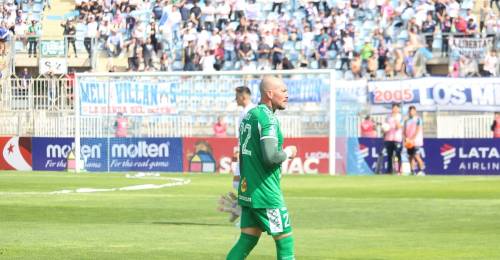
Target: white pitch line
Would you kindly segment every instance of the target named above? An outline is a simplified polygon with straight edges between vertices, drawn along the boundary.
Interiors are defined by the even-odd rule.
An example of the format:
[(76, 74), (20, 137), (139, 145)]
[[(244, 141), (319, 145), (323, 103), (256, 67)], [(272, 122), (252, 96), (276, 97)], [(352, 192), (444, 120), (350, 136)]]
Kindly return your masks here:
[(133, 179), (156, 180), (167, 180), (172, 182), (161, 184), (144, 184), (128, 186), (117, 188), (110, 188), (106, 189), (98, 188), (80, 188), (73, 190), (68, 189), (49, 192), (0, 192), (0, 195), (49, 195), (58, 194), (81, 193), (109, 192), (114, 191), (131, 191), (151, 189), (158, 189), (170, 187), (180, 186), (189, 184), (191, 181), (190, 179), (178, 178), (164, 177), (160, 177), (159, 174), (139, 174), (141, 173), (131, 176), (127, 174), (125, 178)]

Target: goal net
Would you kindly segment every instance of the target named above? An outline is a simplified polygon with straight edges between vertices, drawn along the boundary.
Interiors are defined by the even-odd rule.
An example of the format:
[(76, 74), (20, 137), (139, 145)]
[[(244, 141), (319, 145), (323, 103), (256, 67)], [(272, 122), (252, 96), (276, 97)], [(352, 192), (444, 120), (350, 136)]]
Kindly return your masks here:
[[(357, 161), (355, 157), (349, 158), (349, 153), (354, 154), (358, 148), (357, 138), (359, 119), (366, 110), (366, 81), (337, 81), (335, 70), (296, 70), (292, 71), (229, 72), (195, 73), (184, 72), (172, 73), (109, 73), (97, 74), (89, 73), (77, 74), (75, 89), (75, 150), (77, 170), (101, 172), (122, 171), (190, 172), (231, 172), (237, 145), (238, 119), (242, 110), (235, 102), (235, 87), (248, 86), (252, 93), (252, 102), (259, 103), (259, 83), (264, 75), (275, 75), (283, 78), (288, 88), (289, 101), (288, 108), (277, 113), (285, 139), (285, 145), (296, 145), (299, 150), (299, 157), (283, 164), (286, 173), (306, 173), (345, 174), (349, 169), (349, 160)], [(216, 124), (225, 126), (223, 137), (215, 137), (214, 128)]]

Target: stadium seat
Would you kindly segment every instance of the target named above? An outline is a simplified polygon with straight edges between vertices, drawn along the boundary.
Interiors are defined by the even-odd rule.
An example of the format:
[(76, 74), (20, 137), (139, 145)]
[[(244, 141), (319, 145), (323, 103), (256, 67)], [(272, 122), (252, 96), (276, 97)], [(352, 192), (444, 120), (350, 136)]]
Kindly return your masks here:
[(22, 10), (24, 13), (28, 13), (31, 12), (32, 8), (31, 5), (27, 4), (23, 4), (22, 6)]
[(329, 52), (328, 50), (327, 56), (328, 54), (328, 59), (335, 59), (337, 55), (337, 52), (334, 50), (330, 50)]
[(34, 12), (31, 14), (31, 18), (32, 20), (41, 21), (42, 14), (38, 12)]
[(43, 12), (43, 4), (41, 3), (35, 3), (33, 6), (33, 12), (39, 12), (37, 13)]
[(178, 60), (174, 61), (172, 64), (172, 67), (174, 71), (182, 71), (183, 69), (183, 65), (181, 61), (176, 61)]
[(314, 60), (313, 59), (310, 63), (310, 68), (313, 69), (318, 69), (319, 67), (318, 61)]

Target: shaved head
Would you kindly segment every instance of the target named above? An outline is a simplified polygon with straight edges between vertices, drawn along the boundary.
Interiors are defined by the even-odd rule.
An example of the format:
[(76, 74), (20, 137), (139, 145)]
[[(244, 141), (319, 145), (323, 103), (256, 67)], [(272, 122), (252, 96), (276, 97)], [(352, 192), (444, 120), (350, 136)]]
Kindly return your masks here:
[(267, 75), (263, 77), (263, 78), (260, 84), (259, 88), (261, 95), (261, 103), (265, 104), (274, 111), (277, 109), (279, 110), (283, 110), (287, 107), (288, 99), (287, 87), (282, 79), (274, 76)]

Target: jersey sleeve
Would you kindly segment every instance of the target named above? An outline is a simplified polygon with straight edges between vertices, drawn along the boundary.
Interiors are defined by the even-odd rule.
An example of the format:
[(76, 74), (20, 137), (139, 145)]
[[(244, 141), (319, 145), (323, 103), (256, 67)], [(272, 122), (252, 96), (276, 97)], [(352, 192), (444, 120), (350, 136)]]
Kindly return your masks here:
[(278, 139), (277, 134), (277, 123), (275, 119), (265, 113), (262, 113), (262, 115), (258, 117), (258, 127), (260, 136), (260, 140), (266, 139), (269, 138)]

